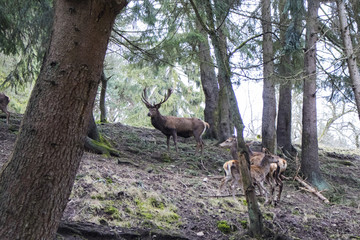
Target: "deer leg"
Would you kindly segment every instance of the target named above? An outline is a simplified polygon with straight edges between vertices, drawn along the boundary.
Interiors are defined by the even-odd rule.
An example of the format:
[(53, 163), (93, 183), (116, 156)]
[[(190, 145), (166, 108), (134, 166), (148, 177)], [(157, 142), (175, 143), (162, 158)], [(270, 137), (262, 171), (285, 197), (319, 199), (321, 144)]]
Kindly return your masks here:
[(173, 130), (172, 136), (173, 138), (174, 143), (176, 150), (176, 152), (178, 152), (177, 141), (177, 135), (176, 130)]
[(169, 144), (170, 142), (170, 135), (168, 135), (167, 138), (167, 145), (168, 153), (170, 150)]

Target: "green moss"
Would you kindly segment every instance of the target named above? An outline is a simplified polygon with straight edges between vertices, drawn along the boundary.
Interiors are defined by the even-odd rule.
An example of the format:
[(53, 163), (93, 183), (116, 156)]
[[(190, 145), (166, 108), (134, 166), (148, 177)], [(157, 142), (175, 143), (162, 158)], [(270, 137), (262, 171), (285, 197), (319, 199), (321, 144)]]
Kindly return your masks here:
[(264, 214), (264, 219), (269, 221), (273, 220), (274, 216), (274, 214), (270, 212), (268, 212)]
[(227, 222), (227, 221), (222, 220), (217, 222), (217, 226), (220, 231), (224, 233), (230, 233), (231, 231), (231, 227)]
[(165, 205), (163, 202), (158, 201), (155, 197), (152, 197), (148, 199), (151, 205), (156, 208), (163, 209), (164, 209)]
[(101, 200), (101, 201), (105, 199), (105, 197), (99, 194), (97, 195), (95, 195), (91, 196), (91, 199), (93, 199), (96, 200), (94, 199), (100, 200)]
[(111, 177), (107, 177), (106, 179), (105, 177), (106, 182), (110, 184), (114, 182), (113, 181)]
[(104, 212), (111, 215), (115, 213), (118, 213), (118, 211), (115, 207), (111, 206), (107, 206), (104, 210)]
[(166, 153), (162, 153), (161, 156), (162, 161), (165, 162), (172, 162), (172, 160), (170, 156)]
[(245, 229), (248, 227), (248, 221), (246, 220), (241, 220), (240, 223), (244, 230)]

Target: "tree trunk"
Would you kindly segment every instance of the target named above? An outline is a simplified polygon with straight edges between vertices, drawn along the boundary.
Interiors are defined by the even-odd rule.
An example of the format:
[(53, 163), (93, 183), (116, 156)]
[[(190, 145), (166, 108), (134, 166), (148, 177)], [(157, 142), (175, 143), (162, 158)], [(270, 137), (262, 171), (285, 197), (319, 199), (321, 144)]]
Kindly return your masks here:
[(221, 28), (217, 30), (217, 33), (213, 32), (210, 36), (214, 49), (217, 63), (218, 67), (218, 81), (220, 90), (219, 91), (219, 97), (218, 104), (219, 113), (218, 117), (219, 117), (218, 123), (219, 129), (218, 138), (219, 142), (223, 142), (232, 135), (233, 131), (231, 123), (230, 105), (228, 97), (228, 91), (226, 87), (226, 83), (230, 81), (230, 68), (228, 60), (227, 51), (226, 38), (223, 34)]
[(308, 7), (306, 33), (306, 47), (304, 63), (305, 73), (303, 91), (303, 119), (302, 123), (303, 127), (302, 134), (302, 147), (301, 170), (307, 180), (321, 190), (325, 189), (327, 185), (322, 178), (319, 165), (318, 151), (317, 128), (316, 101), (316, 56), (317, 28), (317, 21), (319, 4), (319, 0), (308, 1)]
[[(244, 127), (238, 107), (236, 97), (232, 87), (230, 76), (230, 67), (226, 52), (226, 42), (224, 42), (223, 34), (219, 30), (215, 31), (215, 16), (211, 4), (209, 0), (202, 2), (204, 6), (207, 17), (208, 27), (202, 21), (200, 14), (193, 0), (189, 0), (197, 16), (197, 19), (202, 22), (202, 26), (206, 30), (210, 37), (214, 48), (216, 60), (218, 66), (219, 84), (220, 85), (219, 102), (224, 101), (229, 107), (226, 114), (231, 115), (231, 119), (237, 131), (238, 139), (238, 149), (240, 153), (240, 166), (246, 198), (248, 205), (248, 210), (250, 223), (249, 230), (251, 235), (258, 238), (263, 232), (262, 216), (257, 203), (254, 187), (252, 183), (249, 170), (250, 164), (249, 154), (247, 150), (243, 136), (243, 131)], [(220, 135), (218, 139), (222, 139)]]
[(50, 45), (44, 60), (39, 77), (32, 92), (13, 153), (8, 162), (1, 170), (0, 179), (0, 233), (1, 239), (13, 240), (18, 239), (34, 240), (43, 239), (53, 239), (64, 209), (68, 201), (74, 180), (84, 149), (84, 142), (103, 64), (108, 41), (115, 18), (121, 9), (126, 6), (127, 1), (105, 1), (101, 0), (89, 1), (69, 1), (59, 0), (54, 3), (55, 14)]
[(204, 113), (205, 121), (209, 123), (210, 127), (205, 136), (216, 139), (218, 138), (218, 124), (216, 120), (218, 119), (218, 103), (219, 91), (215, 71), (214, 64), (212, 60), (210, 52), (210, 48), (206, 32), (202, 28), (198, 21), (197, 21), (196, 25), (197, 29), (201, 32), (204, 37), (204, 41), (199, 42), (199, 48), (198, 57), (200, 64), (201, 81), (203, 89), (205, 96), (205, 106)]
[[(291, 58), (289, 52), (285, 52), (281, 57), (279, 66), (280, 84), (279, 97), (276, 134), (277, 140), (277, 145), (281, 148), (283, 152), (295, 156), (295, 150), (292, 144), (291, 136), (292, 112), (292, 82), (289, 78), (291, 75), (291, 69), (287, 66), (291, 66)], [(284, 26), (280, 30), (280, 40), (284, 50), (285, 49), (286, 41), (286, 30), (285, 26), (288, 26), (289, 22), (288, 14), (283, 14), (285, 4), (285, 0), (279, 2), (280, 24), (280, 26)]]
[(272, 31), (271, 18), (271, 0), (261, 0), (262, 12), (262, 26), (264, 35), (263, 36), (263, 99), (262, 127), (262, 146), (268, 149), (269, 151), (274, 153), (276, 149), (276, 132), (275, 128), (276, 110), (276, 104), (275, 89), (273, 77), (274, 70), (273, 57)]
[(227, 84), (228, 95), (232, 117), (233, 123), (237, 131), (237, 137), (238, 145), (237, 147), (239, 154), (240, 169), (242, 177), (243, 187), (245, 194), (246, 200), (248, 204), (249, 224), (249, 231), (252, 236), (258, 238), (262, 235), (263, 231), (263, 220), (261, 212), (259, 208), (256, 196), (254, 185), (253, 185), (250, 173), (250, 159), (248, 149), (246, 146), (245, 141), (243, 135), (244, 126), (238, 106), (236, 97), (232, 87), (231, 81), (228, 81)]
[(345, 55), (348, 65), (348, 67), (349, 71), (355, 98), (356, 106), (357, 106), (358, 114), (359, 120), (360, 118), (360, 77), (359, 70), (357, 65), (356, 56), (354, 53), (352, 45), (351, 36), (350, 38), (349, 28), (346, 16), (345, 9), (344, 1), (342, 0), (337, 0), (336, 2), (338, 10), (341, 31), (344, 45), (344, 49)]
[(103, 70), (101, 76), (100, 80), (101, 82), (100, 100), (99, 106), (100, 110), (100, 122), (105, 123), (107, 122), (106, 111), (105, 98), (107, 87), (107, 83), (108, 79), (105, 76), (105, 74)]

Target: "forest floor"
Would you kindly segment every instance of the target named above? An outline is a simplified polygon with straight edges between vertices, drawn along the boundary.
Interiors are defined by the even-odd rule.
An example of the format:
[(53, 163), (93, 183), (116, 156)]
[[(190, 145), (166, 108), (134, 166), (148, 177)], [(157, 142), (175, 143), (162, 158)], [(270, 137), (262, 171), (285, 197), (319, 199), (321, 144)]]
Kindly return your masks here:
[[(121, 157), (112, 157), (85, 152), (76, 177), (75, 183), (58, 232), (57, 239), (105, 239), (212, 239), (216, 240), (229, 239), (251, 239), (247, 234), (249, 224), (245, 197), (240, 195), (235, 198), (231, 197), (217, 196), (220, 179), (223, 175), (222, 166), (224, 162), (231, 159), (229, 151), (215, 146), (216, 142), (205, 139), (204, 156), (194, 155), (195, 143), (193, 139), (179, 139), (179, 154), (175, 153), (173, 143), (169, 154), (166, 147), (166, 137), (156, 130), (126, 126), (119, 123), (109, 123), (98, 126), (100, 133), (121, 153)], [(320, 167), (330, 189), (321, 193), (330, 200), (330, 204), (326, 204), (311, 193), (304, 191), (300, 184), (293, 180), (295, 169), (295, 161), (289, 161), (289, 167), (285, 174), (288, 178), (284, 183), (284, 188), (280, 203), (276, 206), (264, 206), (264, 198), (259, 196), (259, 203), (266, 231), (262, 239), (360, 239), (360, 151), (322, 148), (319, 152)], [(16, 127), (19, 123), (21, 116), (12, 115), (10, 127), (6, 125), (4, 119), (0, 117), (0, 167), (5, 163), (11, 154), (16, 138)]]

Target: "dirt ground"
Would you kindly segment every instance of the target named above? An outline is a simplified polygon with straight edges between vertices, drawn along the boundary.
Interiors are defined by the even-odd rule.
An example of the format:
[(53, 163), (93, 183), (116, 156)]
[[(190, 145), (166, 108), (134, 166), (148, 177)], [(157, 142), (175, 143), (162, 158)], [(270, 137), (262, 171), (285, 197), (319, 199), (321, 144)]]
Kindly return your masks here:
[[(218, 188), (222, 172), (222, 164), (231, 158), (229, 151), (215, 146), (215, 142), (205, 139), (204, 156), (194, 155), (195, 143), (193, 139), (179, 139), (179, 151), (177, 155), (172, 144), (170, 154), (166, 148), (166, 137), (156, 130), (152, 129), (129, 127), (119, 123), (98, 125), (101, 133), (110, 144), (121, 152), (121, 157), (112, 157), (85, 152), (78, 172), (70, 199), (62, 219), (62, 225), (72, 229), (79, 224), (95, 230), (81, 234), (79, 229), (71, 234), (59, 234), (56, 239), (215, 239), (252, 239), (247, 235), (248, 223), (247, 205), (244, 196), (239, 195), (234, 199), (231, 195), (218, 197)], [(318, 152), (323, 176), (331, 188), (322, 193), (330, 200), (330, 204), (326, 204), (314, 195), (304, 190), (300, 184), (293, 180), (295, 166), (295, 162), (290, 160), (288, 170), (284, 173), (289, 179), (284, 181), (284, 188), (279, 206), (265, 206), (263, 197), (258, 198), (266, 232), (263, 239), (360, 239), (360, 151), (330, 150), (323, 148)], [(10, 155), (16, 139), (16, 127), (6, 125), (5, 120), (0, 118), (0, 167), (6, 162)], [(112, 233), (99, 238), (94, 237), (97, 228)], [(12, 118), (12, 125), (19, 125), (19, 118)], [(226, 191), (221, 195), (229, 195)]]

